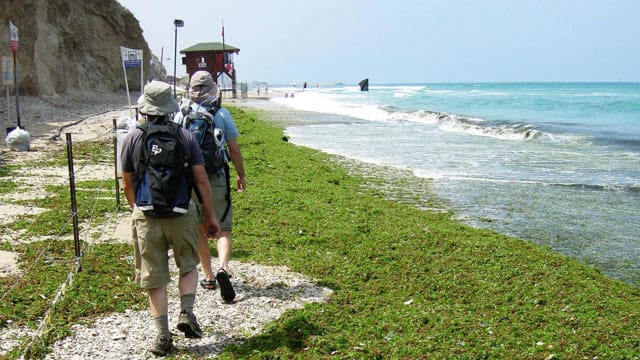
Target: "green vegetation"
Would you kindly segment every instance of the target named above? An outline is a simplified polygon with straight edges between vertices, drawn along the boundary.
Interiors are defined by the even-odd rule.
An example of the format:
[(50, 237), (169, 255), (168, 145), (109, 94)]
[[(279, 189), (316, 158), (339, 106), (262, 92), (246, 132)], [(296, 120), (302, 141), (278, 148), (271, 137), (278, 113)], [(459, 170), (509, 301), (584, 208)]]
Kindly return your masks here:
[[(16, 189), (17, 185), (10, 179), (0, 179), (0, 195), (3, 194), (7, 194), (11, 193)], [(0, 163), (0, 177), (6, 177), (10, 174), (11, 168), (11, 167), (1, 162)]]
[[(0, 303), (0, 328), (9, 324), (35, 326), (39, 324), (68, 275), (75, 270), (76, 263), (74, 241), (55, 240), (72, 232), (69, 185), (46, 185), (45, 189), (49, 196), (34, 200), (14, 200), (16, 204), (45, 208), (49, 210), (36, 215), (20, 215), (14, 223), (6, 225), (10, 229), (23, 231), (26, 238), (49, 237), (54, 239), (15, 245), (3, 243), (0, 249), (20, 253), (19, 266), (22, 273), (14, 277), (0, 278), (0, 293), (4, 294)], [(103, 244), (89, 248), (87, 242), (81, 243), (83, 255), (80, 264), (82, 270), (75, 275), (73, 285), (67, 288), (66, 293), (56, 305), (47, 322), (48, 331), (43, 334), (43, 339), (29, 346), (28, 357), (39, 358), (47, 352), (47, 345), (68, 335), (71, 325), (108, 313), (127, 309), (142, 309), (147, 305), (145, 292), (127, 278), (133, 277), (133, 266), (131, 262), (131, 247), (126, 244)], [(91, 221), (91, 225), (98, 225), (107, 220), (105, 215), (116, 211), (114, 198), (115, 186), (114, 181), (83, 181), (76, 184), (76, 197), (78, 222)], [(112, 162), (113, 154), (107, 142), (74, 143), (74, 166), (101, 162)], [(36, 167), (67, 166), (66, 148), (52, 154), (49, 159), (29, 166)], [(0, 184), (0, 193), (6, 193), (20, 188), (20, 184), (4, 179)], [(18, 175), (22, 167), (13, 165), (0, 167), (0, 174), (9, 178), (14, 174)], [(26, 344), (8, 354), (8, 358), (19, 358), (30, 344)], [(82, 240), (86, 240), (92, 234), (83, 234)]]
[[(640, 290), (623, 283), (606, 278), (598, 271), (539, 246), (489, 231), (471, 228), (452, 220), (450, 213), (424, 211), (386, 199), (389, 194), (374, 180), (352, 175), (331, 156), (282, 141), (282, 129), (258, 120), (258, 113), (235, 108), (233, 114), (242, 132), (241, 142), (249, 184), (247, 193), (234, 196), (235, 240), (234, 253), (245, 261), (284, 265), (315, 279), (336, 291), (328, 303), (308, 305), (303, 311), (291, 311), (245, 344), (228, 348), (222, 358), (249, 357), (271, 359), (340, 357), (345, 358), (495, 358), (542, 359), (552, 355), (561, 359), (586, 358), (634, 358), (640, 354)], [(412, 197), (395, 195), (396, 200)]]
[[(112, 312), (121, 312), (127, 309), (144, 309), (147, 304), (145, 292), (129, 279), (133, 277), (133, 265), (130, 260), (131, 250), (129, 244), (103, 244), (92, 247), (90, 251), (83, 253), (81, 270), (74, 277), (73, 286), (68, 286), (65, 294), (56, 305), (47, 322), (48, 331), (43, 334), (42, 341), (34, 342), (29, 351), (30, 357), (38, 358), (46, 353), (47, 345), (70, 335), (70, 326)], [(10, 321), (17, 325), (37, 326), (49, 308), (60, 287), (65, 281), (69, 273), (73, 271), (75, 258), (73, 241), (42, 241), (18, 246), (12, 250), (21, 253), (20, 268), (25, 272), (22, 279), (10, 278), (1, 278), (0, 287), (3, 293), (11, 289), (0, 305), (0, 319), (4, 327)], [(28, 344), (24, 344), (23, 348), (15, 349), (11, 354), (13, 359), (23, 354)]]
[[(234, 259), (272, 265), (285, 265), (334, 290), (328, 302), (308, 305), (302, 310), (289, 311), (260, 334), (224, 350), (221, 359), (367, 358), (556, 359), (635, 359), (640, 355), (640, 289), (608, 278), (595, 269), (531, 243), (463, 225), (453, 220), (450, 212), (417, 210), (410, 187), (405, 193), (386, 189), (384, 181), (394, 181), (399, 185), (417, 182), (401, 173), (397, 179), (372, 178), (356, 175), (340, 159), (283, 141), (280, 126), (260, 119), (264, 114), (237, 108), (230, 109), (242, 134), (240, 139), (249, 183), (246, 193), (234, 196)], [(46, 334), (44, 345), (64, 336), (71, 324), (125, 308), (146, 308), (144, 294), (128, 279), (134, 269), (127, 259), (131, 250), (125, 245), (95, 245), (82, 261), (85, 266), (51, 318), (55, 330)], [(4, 296), (0, 310), (2, 326), (9, 320), (32, 325), (38, 321), (73, 262), (73, 243), (45, 241), (13, 248), (21, 254), (21, 267), (37, 266), (21, 276), (18, 287)], [(34, 217), (30, 226), (47, 220), (46, 228), (59, 229), (69, 220)], [(55, 207), (67, 195), (62, 187), (50, 189), (60, 200), (49, 200), (47, 206)], [(0, 293), (5, 294), (17, 279), (1, 279)], [(94, 195), (78, 201), (80, 207), (95, 207)], [(80, 218), (97, 217), (93, 211), (81, 210)], [(46, 348), (36, 346), (32, 354), (41, 355)], [(421, 206), (439, 209), (436, 200)], [(98, 207), (107, 212), (112, 200)], [(43, 230), (29, 230), (36, 234), (50, 234)]]

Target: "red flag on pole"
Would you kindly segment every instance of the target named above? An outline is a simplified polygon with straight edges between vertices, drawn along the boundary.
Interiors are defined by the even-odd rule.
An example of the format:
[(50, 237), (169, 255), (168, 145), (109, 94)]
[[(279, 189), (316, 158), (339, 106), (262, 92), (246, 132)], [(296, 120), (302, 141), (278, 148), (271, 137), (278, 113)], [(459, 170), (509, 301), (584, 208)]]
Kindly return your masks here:
[(12, 52), (14, 53), (16, 52), (18, 48), (19, 38), (18, 28), (13, 24), (11, 20), (9, 25), (10, 29), (10, 47)]

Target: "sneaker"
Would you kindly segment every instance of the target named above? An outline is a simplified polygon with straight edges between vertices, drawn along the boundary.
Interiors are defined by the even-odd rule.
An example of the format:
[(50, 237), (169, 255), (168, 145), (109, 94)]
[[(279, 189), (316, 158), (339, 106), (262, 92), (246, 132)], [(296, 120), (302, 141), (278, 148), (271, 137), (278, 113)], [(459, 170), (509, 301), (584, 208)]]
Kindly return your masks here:
[(196, 317), (192, 312), (188, 312), (182, 311), (179, 316), (178, 322), (177, 326), (178, 330), (182, 331), (187, 338), (202, 338), (202, 331)]
[(172, 350), (173, 346), (173, 341), (171, 337), (167, 337), (163, 335), (158, 335), (154, 341), (150, 350), (154, 355), (160, 356), (164, 356)]
[(229, 279), (231, 277), (224, 269), (220, 269), (216, 275), (216, 279), (220, 288), (220, 292), (221, 296), (226, 302), (230, 302), (234, 300), (236, 294), (233, 288)]

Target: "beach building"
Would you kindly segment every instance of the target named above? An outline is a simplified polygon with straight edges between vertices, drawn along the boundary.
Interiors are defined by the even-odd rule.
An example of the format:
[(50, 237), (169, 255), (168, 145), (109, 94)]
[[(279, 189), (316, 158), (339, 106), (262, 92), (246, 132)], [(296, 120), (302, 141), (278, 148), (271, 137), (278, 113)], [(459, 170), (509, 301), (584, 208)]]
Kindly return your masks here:
[(180, 53), (184, 55), (182, 58), (182, 64), (186, 66), (187, 72), (190, 77), (197, 71), (201, 70), (205, 70), (211, 73), (223, 92), (232, 91), (232, 98), (236, 98), (236, 83), (237, 75), (233, 59), (233, 55), (239, 53), (240, 49), (229, 44), (217, 42), (202, 42), (181, 50)]

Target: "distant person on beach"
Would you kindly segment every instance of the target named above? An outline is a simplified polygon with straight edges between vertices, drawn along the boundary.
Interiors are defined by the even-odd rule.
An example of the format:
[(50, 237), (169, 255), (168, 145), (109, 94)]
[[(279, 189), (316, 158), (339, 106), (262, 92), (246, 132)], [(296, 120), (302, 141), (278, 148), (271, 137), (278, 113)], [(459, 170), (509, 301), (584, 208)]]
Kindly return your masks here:
[[(216, 234), (218, 258), (218, 269), (214, 275), (211, 264), (211, 256), (204, 221), (200, 227), (199, 250), (200, 259), (205, 277), (200, 284), (205, 289), (213, 291), (216, 287), (216, 280), (220, 290), (221, 298), (230, 303), (235, 297), (235, 292), (229, 279), (228, 266), (232, 249), (232, 208), (230, 175), (228, 161), (233, 163), (237, 176), (235, 183), (237, 192), (245, 191), (246, 183), (243, 159), (239, 145), (236, 139), (239, 133), (231, 115), (226, 109), (220, 106), (220, 90), (208, 71), (198, 71), (191, 77), (189, 93), (189, 100), (181, 105), (181, 111), (175, 115), (174, 121), (186, 128), (190, 128), (192, 119), (198, 119), (204, 117), (212, 118), (216, 130), (220, 129), (223, 136), (216, 141), (224, 147), (224, 162), (222, 166), (211, 167), (207, 168), (210, 184), (213, 191), (212, 197), (206, 197), (202, 200), (212, 204), (221, 227), (220, 232)], [(208, 156), (203, 145), (204, 158), (206, 163)], [(214, 136), (210, 132), (205, 132), (203, 137)]]
[[(171, 86), (165, 82), (153, 81), (144, 87), (144, 92), (138, 103), (139, 111), (146, 119), (145, 123), (129, 132), (124, 139), (121, 156), (123, 172), (123, 190), (132, 212), (132, 237), (134, 248), (136, 282), (148, 291), (152, 321), (158, 332), (150, 350), (153, 354), (163, 356), (173, 349), (173, 340), (168, 321), (168, 304), (167, 285), (170, 281), (168, 252), (171, 247), (179, 273), (178, 284), (181, 310), (176, 327), (189, 338), (202, 338), (202, 331), (193, 312), (198, 281), (198, 219), (195, 204), (190, 200), (191, 188), (195, 186), (202, 196), (211, 197), (211, 191), (199, 146), (190, 133), (171, 122), (172, 114), (179, 110), (178, 103), (173, 99)], [(147, 207), (142, 205), (149, 188), (146, 184), (153, 181), (149, 163), (182, 157), (161, 156), (165, 153), (176, 154), (164, 146), (165, 142), (180, 146), (187, 159), (183, 166), (177, 159), (173, 161), (188, 169), (180, 174), (180, 179), (190, 179), (171, 189), (174, 194), (183, 191), (187, 209), (176, 213), (162, 213), (156, 201)], [(204, 204), (205, 229), (210, 233), (218, 233), (219, 227), (214, 211), (209, 204)], [(150, 195), (155, 200), (161, 195)], [(160, 140), (161, 135), (170, 140)]]

